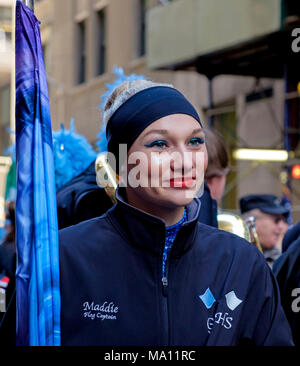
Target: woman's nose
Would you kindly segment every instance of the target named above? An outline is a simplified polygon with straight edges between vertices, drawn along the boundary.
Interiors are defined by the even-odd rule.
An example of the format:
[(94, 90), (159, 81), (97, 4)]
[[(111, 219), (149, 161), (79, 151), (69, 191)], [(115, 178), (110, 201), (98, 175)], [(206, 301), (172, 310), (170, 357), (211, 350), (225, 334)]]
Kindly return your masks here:
[(172, 152), (171, 157), (170, 165), (171, 169), (175, 172), (179, 172), (184, 176), (190, 175), (191, 172), (193, 168), (193, 153), (183, 148), (180, 148), (175, 151)]

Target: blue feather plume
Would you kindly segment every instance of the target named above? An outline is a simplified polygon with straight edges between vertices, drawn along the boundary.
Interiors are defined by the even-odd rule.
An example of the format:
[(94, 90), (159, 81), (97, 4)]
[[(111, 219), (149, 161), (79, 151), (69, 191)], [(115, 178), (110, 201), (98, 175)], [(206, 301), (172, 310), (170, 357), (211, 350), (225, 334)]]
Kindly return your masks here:
[(85, 137), (75, 132), (74, 119), (72, 119), (70, 123), (70, 128), (68, 131), (61, 123), (61, 129), (52, 133), (53, 141), (53, 150), (55, 170), (56, 189), (59, 189), (69, 181), (83, 172), (96, 158), (97, 154)]

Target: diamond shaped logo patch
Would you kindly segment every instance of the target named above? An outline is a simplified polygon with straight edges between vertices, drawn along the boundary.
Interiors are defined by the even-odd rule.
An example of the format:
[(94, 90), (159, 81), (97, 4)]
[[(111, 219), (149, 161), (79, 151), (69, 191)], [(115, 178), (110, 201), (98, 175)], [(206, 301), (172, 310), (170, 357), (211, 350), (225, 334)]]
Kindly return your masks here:
[(241, 302), (242, 304), (242, 300), (239, 299), (236, 295), (234, 291), (231, 291), (225, 295), (227, 305), (229, 308), (229, 309), (233, 311), (236, 307), (240, 305)]
[(207, 290), (201, 295), (199, 295), (199, 297), (202, 301), (206, 307), (207, 309), (211, 308), (214, 303), (216, 300), (211, 291), (208, 287)]

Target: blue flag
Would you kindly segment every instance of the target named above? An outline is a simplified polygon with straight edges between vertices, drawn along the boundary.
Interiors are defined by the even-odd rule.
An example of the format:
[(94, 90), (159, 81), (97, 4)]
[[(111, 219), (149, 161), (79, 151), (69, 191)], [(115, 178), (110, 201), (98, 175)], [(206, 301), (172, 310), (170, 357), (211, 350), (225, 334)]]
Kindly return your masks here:
[(50, 112), (47, 83), (41, 43), (39, 22), (31, 10), (18, 0), (16, 6), (16, 51), (15, 55), (16, 65), (16, 151), (17, 173), (16, 226), (17, 261), (16, 282), (17, 304), (17, 345), (55, 346), (60, 345), (60, 304), (58, 232), (55, 183)]

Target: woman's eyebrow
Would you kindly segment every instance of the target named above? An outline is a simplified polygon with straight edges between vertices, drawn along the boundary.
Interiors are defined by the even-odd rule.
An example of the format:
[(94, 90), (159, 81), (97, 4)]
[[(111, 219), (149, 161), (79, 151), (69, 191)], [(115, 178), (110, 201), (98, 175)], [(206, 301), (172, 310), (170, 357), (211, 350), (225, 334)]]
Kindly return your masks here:
[(197, 128), (199, 129), (194, 129), (192, 132), (192, 134), (195, 134), (203, 131), (203, 129), (201, 128)]
[[(157, 130), (152, 130), (146, 133), (144, 136), (145, 137), (150, 134), (153, 133), (158, 133), (163, 135), (167, 135), (168, 134), (168, 130), (162, 129), (155, 129)], [(203, 131), (203, 129), (201, 128), (197, 128), (199, 129), (194, 129), (191, 134), (192, 135)]]
[(159, 133), (165, 135), (169, 134), (168, 133), (168, 131), (163, 129), (158, 129), (156, 130), (152, 130), (146, 133), (144, 136), (145, 137), (150, 134), (153, 133)]

